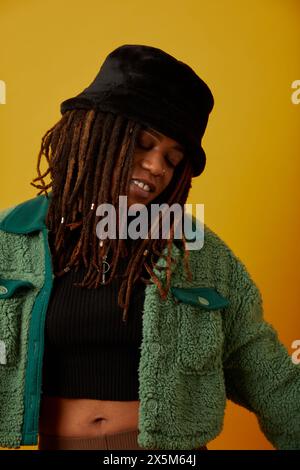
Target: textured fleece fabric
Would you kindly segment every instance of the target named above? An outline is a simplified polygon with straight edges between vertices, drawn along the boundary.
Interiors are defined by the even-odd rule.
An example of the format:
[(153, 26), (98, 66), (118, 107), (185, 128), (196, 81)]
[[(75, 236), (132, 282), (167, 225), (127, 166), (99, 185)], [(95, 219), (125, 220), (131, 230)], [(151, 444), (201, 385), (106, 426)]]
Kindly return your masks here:
[[(178, 288), (170, 291), (166, 300), (162, 300), (155, 284), (146, 285), (143, 319), (143, 336), (139, 369), (139, 445), (146, 448), (173, 449), (191, 449), (208, 443), (221, 432), (227, 398), (255, 413), (262, 431), (276, 449), (300, 449), (300, 366), (294, 365), (284, 345), (278, 339), (276, 331), (263, 318), (262, 298), (259, 290), (244, 265), (231, 250), (212, 230), (205, 226), (205, 239), (203, 249), (189, 251), (193, 278), (190, 282), (185, 274), (182, 249), (173, 242), (172, 253), (177, 263), (172, 272), (172, 287)], [(24, 419), (29, 403), (25, 388), (25, 376), (30, 365), (28, 360), (29, 329), (32, 311), (38, 295), (43, 289), (45, 273), (45, 231), (37, 230), (25, 234), (8, 232), (3, 222), (14, 208), (0, 213), (0, 283), (9, 280), (28, 281), (33, 287), (20, 284), (9, 297), (0, 296), (0, 339), (6, 346), (6, 363), (0, 363), (0, 446), (18, 447), (24, 443), (37, 445), (38, 429), (35, 423), (25, 436), (23, 427)], [(201, 292), (207, 291), (214, 292), (210, 306)], [(43, 342), (35, 345), (35, 354), (42, 353)], [(213, 299), (218, 296), (226, 301), (223, 308)], [(165, 271), (156, 269), (156, 273), (164, 283)], [(165, 260), (161, 257), (157, 265), (165, 267)], [(39, 377), (40, 369), (32, 372)]]

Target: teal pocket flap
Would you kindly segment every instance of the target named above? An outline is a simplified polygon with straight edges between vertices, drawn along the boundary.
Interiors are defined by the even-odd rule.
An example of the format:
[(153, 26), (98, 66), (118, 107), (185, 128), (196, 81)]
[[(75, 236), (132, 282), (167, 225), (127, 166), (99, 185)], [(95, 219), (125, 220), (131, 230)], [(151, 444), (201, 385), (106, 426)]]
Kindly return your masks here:
[(0, 278), (0, 299), (10, 298), (18, 289), (25, 287), (33, 287), (33, 285), (31, 282), (22, 280), (18, 280), (6, 279)]
[(207, 310), (215, 310), (223, 308), (229, 306), (229, 301), (224, 297), (218, 293), (215, 289), (211, 288), (198, 287), (188, 288), (183, 288), (171, 287), (171, 291), (178, 301), (192, 305)]

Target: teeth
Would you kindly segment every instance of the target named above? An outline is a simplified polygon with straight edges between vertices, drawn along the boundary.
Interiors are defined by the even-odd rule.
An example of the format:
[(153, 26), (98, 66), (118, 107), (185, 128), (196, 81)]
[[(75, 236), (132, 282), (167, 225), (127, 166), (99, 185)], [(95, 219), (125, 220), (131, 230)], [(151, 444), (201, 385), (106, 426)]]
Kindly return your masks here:
[(150, 188), (149, 185), (146, 184), (138, 180), (132, 180), (134, 184), (135, 184), (144, 190), (150, 192)]

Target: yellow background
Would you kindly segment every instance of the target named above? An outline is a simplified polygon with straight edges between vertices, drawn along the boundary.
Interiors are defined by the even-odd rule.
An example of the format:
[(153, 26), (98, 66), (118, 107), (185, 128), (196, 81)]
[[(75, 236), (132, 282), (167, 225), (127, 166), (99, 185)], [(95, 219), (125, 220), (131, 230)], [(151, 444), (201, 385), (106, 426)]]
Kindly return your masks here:
[[(5, 80), (7, 89), (6, 104), (0, 106), (0, 208), (11, 206), (36, 195), (34, 188), (28, 184), (36, 174), (36, 159), (42, 136), (60, 117), (59, 103), (83, 90), (94, 78), (107, 54), (123, 43), (141, 43), (159, 47), (188, 63), (210, 86), (215, 97), (215, 104), (204, 140), (207, 157), (206, 171), (194, 180), (188, 203), (205, 203), (205, 222), (222, 237), (245, 263), (263, 294), (266, 319), (274, 325), (290, 353), (292, 341), (300, 338), (299, 279), (300, 254), (299, 245), (299, 139), (300, 105), (291, 104), (292, 82), (300, 78), (299, 50), (300, 38), (300, 2), (296, 0), (255, 0), (251, 2), (240, 0), (175, 0), (142, 2), (138, 0), (83, 1), (65, 0), (0, 0), (0, 80)], [(209, 445), (210, 449), (272, 449), (260, 431), (255, 416), (240, 407), (228, 403), (223, 432)]]

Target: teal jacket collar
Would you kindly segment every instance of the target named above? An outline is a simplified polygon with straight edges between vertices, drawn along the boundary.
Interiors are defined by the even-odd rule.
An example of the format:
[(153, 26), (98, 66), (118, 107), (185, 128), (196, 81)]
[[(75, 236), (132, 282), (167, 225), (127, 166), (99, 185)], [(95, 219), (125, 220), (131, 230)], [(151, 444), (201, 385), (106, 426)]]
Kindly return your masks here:
[(14, 207), (11, 212), (8, 213), (0, 223), (0, 230), (12, 233), (21, 234), (27, 234), (41, 230), (46, 229), (45, 220), (49, 204), (52, 195), (50, 192), (48, 196), (41, 195), (26, 201)]

